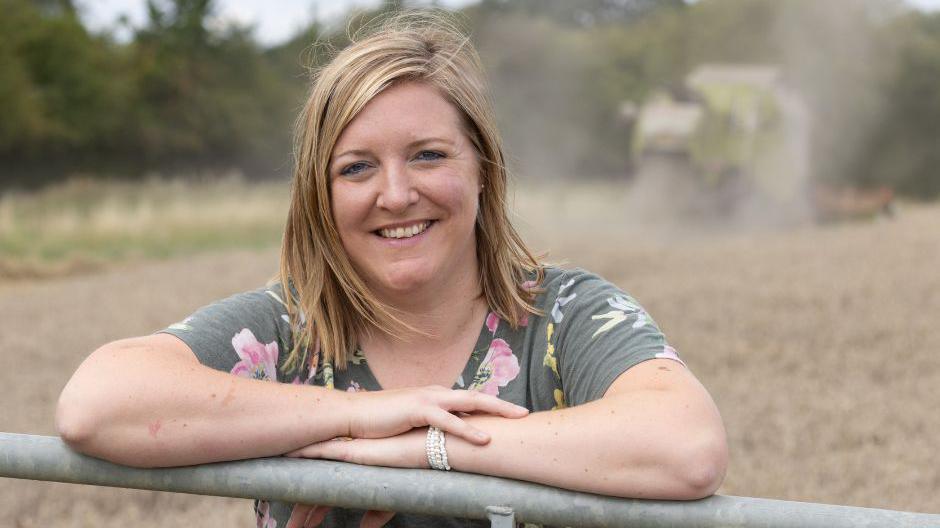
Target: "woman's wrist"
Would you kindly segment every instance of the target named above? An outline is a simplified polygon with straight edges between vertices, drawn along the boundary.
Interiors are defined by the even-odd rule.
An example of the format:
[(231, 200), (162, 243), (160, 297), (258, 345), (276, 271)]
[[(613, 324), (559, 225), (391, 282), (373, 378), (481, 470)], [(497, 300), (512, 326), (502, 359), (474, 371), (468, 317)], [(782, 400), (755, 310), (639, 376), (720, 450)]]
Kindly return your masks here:
[(302, 388), (309, 391), (308, 396), (302, 399), (302, 411), (297, 415), (306, 426), (312, 438), (307, 444), (334, 438), (351, 436), (350, 431), (354, 406), (352, 393), (319, 387), (308, 386)]

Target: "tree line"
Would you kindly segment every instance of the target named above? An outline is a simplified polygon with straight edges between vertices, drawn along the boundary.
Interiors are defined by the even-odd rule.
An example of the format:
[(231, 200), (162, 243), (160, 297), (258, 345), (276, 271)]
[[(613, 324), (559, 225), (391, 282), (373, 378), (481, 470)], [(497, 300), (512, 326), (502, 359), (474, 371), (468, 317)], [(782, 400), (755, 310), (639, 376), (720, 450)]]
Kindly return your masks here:
[[(483, 0), (462, 9), (459, 15), (472, 34), (492, 82), (493, 96), (516, 172), (527, 178), (623, 177), (632, 167), (629, 130), (618, 116), (624, 101), (642, 102), (654, 90), (680, 90), (684, 76), (697, 65), (708, 62), (774, 64), (804, 96), (812, 114), (812, 172), (820, 179), (862, 186), (888, 184), (907, 196), (933, 198), (940, 195), (938, 132), (940, 128), (940, 15), (911, 10), (895, 0), (817, 2), (812, 0), (702, 0), (688, 4), (680, 0)], [(121, 41), (110, 31), (90, 32), (71, 0), (0, 0), (0, 185), (27, 178), (50, 181), (77, 172), (137, 177), (150, 171), (240, 169), (252, 177), (282, 176), (290, 170), (290, 127), (309, 84), (310, 72), (345, 44), (349, 32), (384, 12), (408, 6), (404, 0), (389, 2), (373, 10), (352, 12), (346, 24), (314, 21), (282, 45), (264, 48), (248, 26), (211, 24), (217, 6), (213, 0), (148, 0), (146, 22)]]

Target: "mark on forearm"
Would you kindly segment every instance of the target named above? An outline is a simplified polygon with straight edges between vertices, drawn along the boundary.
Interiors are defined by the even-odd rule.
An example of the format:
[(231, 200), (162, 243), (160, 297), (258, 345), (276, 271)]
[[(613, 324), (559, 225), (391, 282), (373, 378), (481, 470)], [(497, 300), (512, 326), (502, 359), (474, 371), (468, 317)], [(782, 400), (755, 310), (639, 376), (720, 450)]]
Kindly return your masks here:
[(221, 403), (222, 406), (226, 406), (234, 400), (235, 386), (233, 382), (230, 386), (226, 394)]
[(162, 422), (158, 419), (148, 425), (148, 429), (150, 436), (155, 438), (158, 432), (162, 426)]
[(671, 371), (672, 370), (664, 366), (659, 366), (658, 369), (659, 370)]

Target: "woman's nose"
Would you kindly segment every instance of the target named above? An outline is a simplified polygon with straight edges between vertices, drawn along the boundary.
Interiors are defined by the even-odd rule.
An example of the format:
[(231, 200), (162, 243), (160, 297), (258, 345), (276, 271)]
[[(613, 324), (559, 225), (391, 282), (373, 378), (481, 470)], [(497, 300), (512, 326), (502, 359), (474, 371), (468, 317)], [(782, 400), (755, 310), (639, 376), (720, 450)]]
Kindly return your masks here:
[(412, 179), (405, 166), (393, 166), (386, 168), (383, 172), (382, 185), (377, 200), (377, 206), (393, 213), (399, 213), (403, 212), (410, 206), (418, 202), (418, 193), (413, 184)]

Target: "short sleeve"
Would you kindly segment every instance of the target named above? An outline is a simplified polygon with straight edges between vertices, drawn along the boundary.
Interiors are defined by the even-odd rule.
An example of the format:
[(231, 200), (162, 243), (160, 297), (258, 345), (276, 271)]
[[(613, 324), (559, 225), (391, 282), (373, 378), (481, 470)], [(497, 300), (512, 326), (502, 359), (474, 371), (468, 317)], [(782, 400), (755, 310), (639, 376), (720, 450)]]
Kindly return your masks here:
[(557, 363), (556, 367), (567, 405), (579, 405), (602, 397), (614, 380), (629, 368), (644, 361), (656, 358), (666, 358), (681, 361), (652, 318), (635, 299), (604, 279), (582, 270), (566, 270), (553, 281), (554, 299), (546, 316), (547, 323), (553, 326), (552, 340)]
[(158, 332), (174, 335), (188, 345), (201, 363), (214, 369), (228, 372), (243, 377), (276, 381), (286, 381), (283, 375), (279, 376), (279, 367), (292, 347), (290, 326), (280, 287), (272, 286), (228, 297), (201, 308), (185, 319)]

